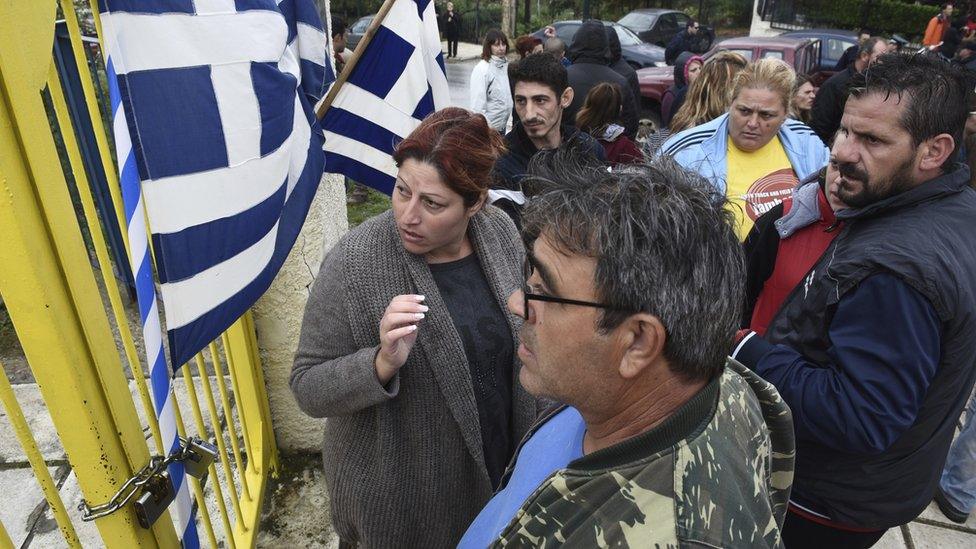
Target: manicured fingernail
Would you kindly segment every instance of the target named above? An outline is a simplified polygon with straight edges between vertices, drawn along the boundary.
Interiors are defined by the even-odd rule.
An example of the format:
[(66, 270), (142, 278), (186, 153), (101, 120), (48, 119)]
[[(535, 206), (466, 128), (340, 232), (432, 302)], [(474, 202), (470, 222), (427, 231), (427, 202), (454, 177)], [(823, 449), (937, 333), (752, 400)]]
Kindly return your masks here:
[(417, 325), (409, 325), (407, 330), (411, 332), (417, 330)]
[(421, 308), (422, 312), (426, 312), (429, 311), (429, 307), (427, 306), (423, 306), (422, 304)]
[(422, 313), (416, 313), (415, 316), (416, 319), (419, 320), (424, 318), (426, 316)]
[(417, 295), (414, 297), (416, 297), (418, 301), (423, 301), (425, 300), (425, 296), (423, 295)]

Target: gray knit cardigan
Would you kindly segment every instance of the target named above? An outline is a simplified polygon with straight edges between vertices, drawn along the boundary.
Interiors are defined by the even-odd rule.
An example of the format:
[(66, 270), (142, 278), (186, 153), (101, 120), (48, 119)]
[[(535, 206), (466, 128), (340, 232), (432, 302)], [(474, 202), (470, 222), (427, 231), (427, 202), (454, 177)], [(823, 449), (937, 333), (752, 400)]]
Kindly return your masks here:
[[(484, 462), (478, 413), (464, 348), (425, 260), (404, 250), (391, 211), (371, 219), (346, 235), (326, 256), (307, 303), (290, 383), (299, 406), (312, 417), (327, 417), (323, 455), (334, 527), (342, 540), (366, 547), (453, 547), (493, 492)], [(471, 218), (468, 234), (490, 286), (515, 338), (522, 319), (508, 312), (505, 301), (520, 285), (524, 249), (514, 225), (502, 210), (489, 206)], [(409, 293), (424, 294), (430, 310), (419, 326), (418, 339), (405, 364), (386, 386), (380, 384), (374, 372), (374, 359), (379, 347), (379, 322), (393, 296)], [(536, 402), (518, 383), (518, 358), (513, 365), (513, 441), (520, 440), (536, 416)]]

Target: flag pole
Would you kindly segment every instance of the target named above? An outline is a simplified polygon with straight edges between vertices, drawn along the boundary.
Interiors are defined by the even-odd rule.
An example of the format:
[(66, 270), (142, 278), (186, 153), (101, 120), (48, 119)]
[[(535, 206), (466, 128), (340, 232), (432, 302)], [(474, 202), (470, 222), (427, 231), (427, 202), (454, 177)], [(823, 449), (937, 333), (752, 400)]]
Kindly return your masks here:
[(342, 72), (330, 88), (326, 96), (316, 109), (316, 115), (319, 120), (323, 118), (325, 114), (331, 106), (341, 86), (347, 81), (349, 76), (372, 39), (396, 0), (385, 0), (383, 4), (377, 13), (349, 60), (344, 67)]

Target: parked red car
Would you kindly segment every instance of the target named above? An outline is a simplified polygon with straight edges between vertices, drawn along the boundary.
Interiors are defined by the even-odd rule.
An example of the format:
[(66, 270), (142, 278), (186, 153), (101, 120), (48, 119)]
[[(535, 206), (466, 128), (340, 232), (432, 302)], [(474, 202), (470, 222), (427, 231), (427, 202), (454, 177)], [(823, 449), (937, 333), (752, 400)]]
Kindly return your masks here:
[[(806, 38), (771, 37), (742, 37), (727, 39), (716, 45), (703, 56), (706, 60), (719, 51), (731, 51), (741, 54), (748, 60), (770, 57), (781, 59), (790, 64), (799, 73), (812, 75), (817, 85), (827, 78), (829, 73), (817, 73), (817, 66), (820, 56), (821, 40)], [(673, 83), (673, 67), (651, 67), (637, 70), (643, 102), (644, 110), (651, 110), (659, 114), (661, 96)]]

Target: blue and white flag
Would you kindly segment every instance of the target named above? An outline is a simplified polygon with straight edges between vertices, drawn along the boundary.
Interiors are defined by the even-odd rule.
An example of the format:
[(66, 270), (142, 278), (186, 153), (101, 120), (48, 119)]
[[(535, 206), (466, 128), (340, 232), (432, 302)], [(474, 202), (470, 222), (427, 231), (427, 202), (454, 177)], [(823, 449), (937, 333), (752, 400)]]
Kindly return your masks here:
[[(325, 73), (325, 33), (311, 0), (105, 0), (99, 3), (117, 154), (129, 243), (129, 260), (134, 274), (154, 405), (163, 445), (158, 452), (167, 456), (180, 447), (174, 412), (173, 371), (220, 334), (252, 305), (270, 284), (295, 241), (323, 171), (322, 139), (311, 105), (321, 95)], [(167, 467), (176, 495), (171, 514), (184, 548), (199, 547), (193, 507), (182, 462)], [(164, 356), (147, 229), (151, 232), (170, 345), (170, 368)]]
[(173, 368), (182, 365), (242, 315), (269, 287), (300, 231), (323, 171), (322, 137), (311, 106), (322, 95), (326, 70), (326, 36), (313, 0), (100, 0), (104, 39), (114, 64), (150, 227)]
[(433, 1), (429, 0), (396, 0), (336, 97), (321, 123), (325, 133), (326, 171), (341, 174), (388, 194), (392, 192), (397, 170), (392, 155), (395, 145), (417, 127), (427, 115), (451, 104)]

